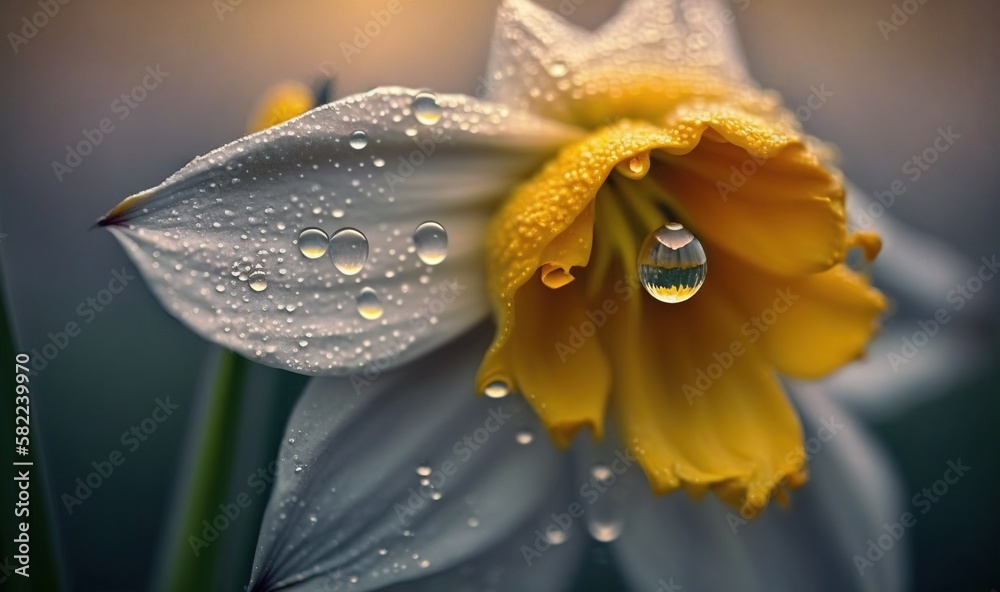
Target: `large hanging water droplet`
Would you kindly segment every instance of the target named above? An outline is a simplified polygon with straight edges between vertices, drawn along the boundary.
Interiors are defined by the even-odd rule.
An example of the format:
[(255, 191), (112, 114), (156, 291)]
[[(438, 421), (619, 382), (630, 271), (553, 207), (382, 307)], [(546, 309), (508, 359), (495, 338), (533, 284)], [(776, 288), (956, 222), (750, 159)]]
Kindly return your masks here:
[(256, 269), (248, 276), (248, 284), (251, 289), (256, 292), (261, 292), (267, 288), (266, 270), (261, 269)]
[(441, 118), (442, 114), (442, 110), (437, 101), (437, 97), (431, 93), (423, 92), (416, 95), (413, 100), (411, 106), (415, 118), (421, 123), (425, 125), (432, 125), (438, 122)]
[(368, 137), (364, 131), (359, 130), (352, 132), (349, 136), (349, 144), (352, 148), (360, 150), (366, 147), (368, 143)]
[(338, 271), (346, 275), (354, 275), (360, 272), (368, 258), (369, 250), (369, 243), (364, 234), (353, 228), (347, 228), (339, 229), (329, 240), (329, 255)]
[(326, 254), (329, 244), (329, 237), (326, 232), (318, 228), (306, 228), (301, 231), (298, 238), (298, 246), (301, 253), (306, 257), (310, 259), (316, 259), (321, 257)]
[(509, 388), (505, 382), (498, 380), (499, 381), (494, 381), (488, 384), (484, 390), (485, 395), (491, 398), (501, 398), (506, 397), (509, 393)]
[(680, 303), (690, 298), (704, 285), (707, 269), (707, 261), (704, 249), (697, 238), (680, 224), (671, 222), (657, 229), (646, 238), (639, 251), (638, 262), (638, 273), (640, 281), (648, 293), (658, 300), (669, 303)]
[(356, 299), (357, 312), (364, 318), (368, 320), (375, 320), (381, 317), (383, 313), (383, 308), (380, 300), (374, 289), (366, 286), (359, 294)]
[(444, 227), (436, 222), (430, 221), (419, 224), (413, 234), (412, 238), (416, 249), (416, 253), (421, 261), (429, 265), (436, 265), (440, 263), (446, 258), (448, 243), (447, 233)]

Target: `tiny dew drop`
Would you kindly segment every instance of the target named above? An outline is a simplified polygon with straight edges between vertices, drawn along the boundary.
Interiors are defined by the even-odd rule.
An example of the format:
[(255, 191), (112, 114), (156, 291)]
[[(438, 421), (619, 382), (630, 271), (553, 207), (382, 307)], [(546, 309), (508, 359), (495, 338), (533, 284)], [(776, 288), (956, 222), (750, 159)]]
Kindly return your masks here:
[(432, 125), (438, 122), (442, 116), (442, 110), (437, 101), (437, 97), (431, 93), (423, 92), (416, 95), (413, 100), (411, 106), (412, 110), (417, 121), (425, 125)]
[(568, 73), (568, 69), (565, 63), (560, 61), (558, 61), (551, 64), (548, 70), (550, 75), (554, 78), (559, 78), (563, 77)]
[(597, 464), (592, 467), (591, 473), (594, 479), (600, 482), (608, 481), (612, 479), (613, 475), (612, 471), (605, 465), (601, 464)]
[(494, 381), (488, 384), (484, 390), (484, 394), (489, 397), (497, 399), (505, 397), (509, 394), (509, 388), (505, 382), (498, 380), (499, 381)]
[(383, 308), (380, 300), (374, 289), (366, 286), (359, 294), (356, 299), (357, 312), (364, 318), (368, 320), (375, 320), (381, 317), (383, 313)]
[(301, 231), (298, 238), (298, 246), (301, 253), (306, 257), (310, 259), (316, 259), (321, 257), (326, 254), (329, 246), (329, 238), (325, 231), (318, 228), (306, 228)]
[(349, 144), (352, 148), (360, 150), (366, 147), (368, 143), (368, 138), (365, 132), (360, 130), (352, 132), (349, 136)]
[(432, 471), (431, 467), (427, 465), (419, 465), (416, 470), (417, 474), (425, 477), (430, 475)]
[(248, 284), (251, 289), (256, 292), (261, 292), (267, 288), (266, 272), (262, 269), (257, 269), (250, 273), (248, 280)]
[(534, 439), (534, 435), (532, 431), (527, 429), (524, 429), (519, 431), (516, 435), (516, 440), (519, 444), (526, 445), (531, 443)]
[(563, 544), (568, 538), (567, 532), (560, 529), (558, 527), (554, 528), (551, 526), (545, 530), (545, 534), (546, 538), (550, 544), (555, 546)]
[(705, 282), (707, 270), (707, 260), (705, 252), (699, 240), (680, 224), (671, 222), (652, 232), (644, 241), (639, 251), (637, 266), (640, 281), (648, 293), (659, 301), (670, 303), (680, 303), (694, 296)]
[(588, 523), (588, 530), (593, 538), (599, 542), (608, 543), (612, 542), (620, 536), (622, 531), (622, 524), (620, 521), (604, 522), (595, 520)]
[(368, 258), (369, 250), (369, 243), (364, 234), (353, 228), (338, 229), (329, 240), (329, 255), (336, 268), (345, 275), (354, 275), (360, 272)]
[(412, 238), (416, 249), (416, 253), (420, 260), (429, 265), (438, 265), (447, 257), (448, 238), (445, 228), (437, 222), (428, 221), (422, 223), (416, 227)]

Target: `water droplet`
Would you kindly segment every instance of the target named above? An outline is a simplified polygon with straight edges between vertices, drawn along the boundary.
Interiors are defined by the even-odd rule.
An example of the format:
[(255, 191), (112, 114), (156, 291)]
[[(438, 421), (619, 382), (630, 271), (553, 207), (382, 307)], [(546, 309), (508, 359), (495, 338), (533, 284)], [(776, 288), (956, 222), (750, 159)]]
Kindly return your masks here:
[(256, 292), (261, 292), (267, 288), (266, 272), (262, 269), (258, 269), (249, 274), (248, 280), (248, 284), (251, 289)]
[(557, 528), (549, 527), (545, 532), (546, 538), (551, 545), (560, 545), (567, 540), (568, 536), (566, 532)]
[(560, 61), (558, 61), (551, 64), (548, 70), (550, 75), (555, 78), (560, 78), (564, 76), (568, 73), (568, 69), (565, 63)]
[(484, 390), (484, 394), (489, 397), (497, 399), (505, 397), (509, 394), (509, 386), (503, 381), (497, 380), (499, 381), (494, 381), (488, 384)]
[(602, 482), (607, 481), (611, 479), (613, 474), (611, 470), (605, 465), (601, 464), (597, 464), (592, 468), (591, 473), (594, 478)]
[(354, 275), (360, 272), (368, 258), (369, 250), (369, 243), (364, 234), (353, 228), (343, 228), (334, 233), (329, 242), (329, 254), (336, 268), (345, 275)]
[(317, 523), (318, 519), (318, 517), (314, 514), (310, 514), (308, 518), (310, 522), (314, 524)]
[(310, 259), (316, 259), (325, 255), (328, 249), (330, 240), (326, 232), (318, 228), (306, 228), (301, 231), (298, 238), (298, 246), (301, 253), (306, 257)]
[(601, 542), (608, 543), (617, 539), (620, 535), (622, 531), (622, 523), (618, 521), (609, 522), (597, 521), (596, 520), (588, 522), (588, 529), (593, 538)]
[(440, 491), (435, 491), (431, 493), (431, 499), (436, 501), (442, 499), (442, 495)]
[(644, 164), (642, 159), (638, 157), (632, 157), (629, 162), (629, 168), (632, 172), (637, 174), (642, 173), (645, 168)]
[(432, 471), (431, 467), (427, 465), (422, 465), (417, 467), (416, 471), (418, 475), (425, 477), (430, 475)]
[(378, 554), (381, 556), (385, 556), (388, 554), (388, 550), (385, 548), (381, 548), (378, 550)]
[(474, 528), (478, 527), (480, 523), (479, 519), (475, 517), (470, 517), (467, 522), (468, 526)]
[(644, 241), (640, 250), (637, 264), (640, 281), (648, 293), (659, 301), (670, 303), (680, 303), (690, 298), (704, 285), (707, 269), (707, 261), (705, 252), (700, 242), (693, 234), (678, 223), (668, 223), (650, 234)]
[(443, 226), (434, 221), (428, 221), (417, 226), (412, 237), (418, 257), (425, 263), (429, 265), (436, 265), (440, 263), (446, 258), (448, 242), (447, 233)]
[(352, 132), (349, 136), (349, 144), (352, 148), (360, 150), (366, 147), (368, 143), (368, 138), (365, 132), (360, 130)]
[(214, 289), (219, 293), (224, 293), (226, 289), (225, 285), (221, 284), (217, 284)]
[(516, 435), (516, 440), (519, 444), (526, 445), (531, 443), (534, 439), (534, 435), (532, 431), (527, 429), (524, 429), (519, 431)]
[(383, 314), (383, 310), (381, 302), (376, 292), (371, 287), (365, 287), (356, 298), (357, 311), (364, 319), (373, 320), (380, 318)]
[(413, 100), (411, 105), (415, 118), (421, 123), (425, 125), (432, 125), (438, 122), (441, 118), (442, 114), (442, 110), (437, 101), (437, 97), (431, 93), (423, 92), (416, 95)]

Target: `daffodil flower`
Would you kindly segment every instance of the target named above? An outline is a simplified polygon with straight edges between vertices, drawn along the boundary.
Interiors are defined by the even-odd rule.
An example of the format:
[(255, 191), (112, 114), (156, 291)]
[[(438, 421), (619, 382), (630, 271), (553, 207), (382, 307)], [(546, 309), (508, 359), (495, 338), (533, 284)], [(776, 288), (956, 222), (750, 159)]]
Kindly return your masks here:
[[(794, 406), (776, 376), (816, 379), (863, 355), (885, 305), (884, 298), (843, 262), (852, 247), (872, 260), (881, 246), (877, 235), (847, 231), (843, 180), (830, 163), (831, 149), (808, 137), (775, 95), (754, 85), (740, 60), (728, 13), (709, 1), (630, 0), (598, 31), (584, 31), (526, 0), (504, 0), (499, 11), (483, 99), (389, 86), (339, 100), (200, 156), (157, 187), (128, 198), (101, 220), (123, 244), (167, 309), (204, 337), (262, 363), (323, 378), (312, 381), (290, 422), (276, 485), (262, 529), (251, 585), (256, 590), (461, 589), (555, 590), (568, 581), (589, 535), (612, 546), (633, 588), (655, 590), (660, 579), (697, 589), (815, 588), (808, 547), (871, 535), (894, 506), (876, 452), (864, 452), (859, 430), (820, 396), (796, 395)], [(831, 589), (891, 589), (899, 584), (897, 556), (863, 580), (847, 554), (823, 584)], [(788, 514), (760, 511), (807, 481), (807, 456), (819, 481)], [(683, 557), (731, 562), (718, 571), (688, 567)], [(495, 331), (484, 336), (481, 323), (492, 313)]]

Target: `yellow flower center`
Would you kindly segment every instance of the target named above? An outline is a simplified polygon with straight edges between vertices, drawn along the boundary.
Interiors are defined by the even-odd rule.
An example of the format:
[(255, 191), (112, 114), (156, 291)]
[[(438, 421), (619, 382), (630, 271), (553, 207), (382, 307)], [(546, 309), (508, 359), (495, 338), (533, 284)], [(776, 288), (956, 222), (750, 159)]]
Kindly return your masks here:
[(566, 447), (582, 426), (602, 437), (606, 411), (610, 411), (627, 446), (638, 458), (656, 492), (666, 493), (682, 486), (697, 497), (710, 488), (735, 507), (762, 507), (783, 486), (798, 486), (805, 478), (802, 429), (774, 373), (814, 379), (863, 354), (884, 304), (883, 298), (843, 265), (846, 250), (857, 245), (873, 258), (880, 244), (874, 235), (846, 235), (843, 190), (837, 174), (822, 167), (820, 151), (803, 138), (793, 118), (769, 94), (702, 78), (696, 82), (649, 77), (630, 90), (595, 94), (582, 104), (581, 120), (592, 123), (621, 106), (634, 118), (613, 120), (576, 144), (567, 147), (509, 197), (495, 217), (488, 238), (488, 275), (498, 333), (478, 372), (478, 389), (493, 395), (520, 390), (545, 422), (556, 445)]

